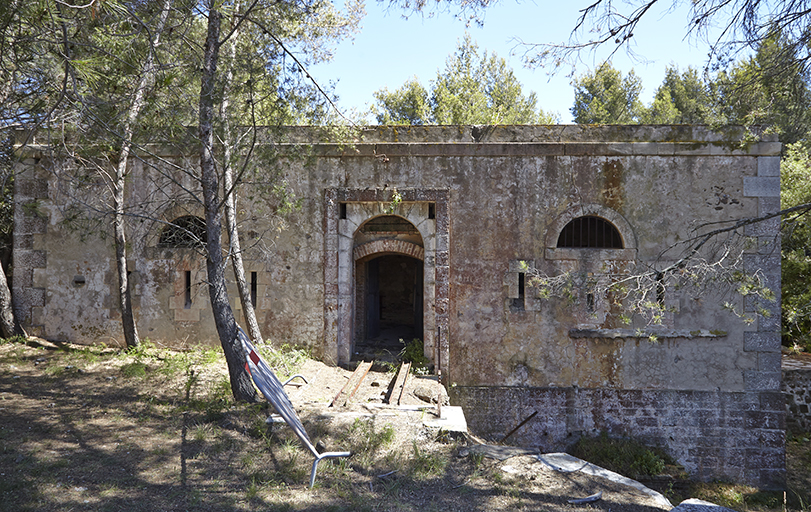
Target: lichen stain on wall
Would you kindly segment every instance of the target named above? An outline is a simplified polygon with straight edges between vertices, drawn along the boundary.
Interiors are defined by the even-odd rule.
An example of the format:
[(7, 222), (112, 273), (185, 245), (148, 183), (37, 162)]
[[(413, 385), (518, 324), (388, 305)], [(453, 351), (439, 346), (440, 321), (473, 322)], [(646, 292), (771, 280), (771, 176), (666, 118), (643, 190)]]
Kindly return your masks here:
[(624, 210), (623, 175), (623, 166), (621, 161), (613, 159), (607, 159), (603, 165), (602, 188), (603, 205), (613, 209), (622, 214)]

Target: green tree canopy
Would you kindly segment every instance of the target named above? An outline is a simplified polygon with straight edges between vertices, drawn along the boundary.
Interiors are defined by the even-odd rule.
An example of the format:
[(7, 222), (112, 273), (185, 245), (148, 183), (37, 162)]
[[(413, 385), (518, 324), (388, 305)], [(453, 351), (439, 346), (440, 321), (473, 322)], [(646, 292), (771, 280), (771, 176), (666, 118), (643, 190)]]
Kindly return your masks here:
[(446, 60), (446, 66), (430, 84), (430, 91), (425, 89), (416, 78), (409, 79), (404, 85), (392, 92), (385, 88), (374, 93), (376, 103), (372, 109), (379, 124), (550, 124), (556, 121), (555, 116), (546, 113), (537, 107), (537, 98), (535, 93), (524, 94), (520, 83), (504, 59), (493, 53), (481, 52), (468, 34), (460, 42), (455, 53)]
[[(786, 345), (797, 344), (811, 351), (811, 289), (808, 285), (811, 280), (811, 222), (806, 211), (797, 216), (788, 216), (784, 219), (782, 242), (782, 284), (783, 288), (782, 307), (783, 340)], [(811, 203), (811, 146), (807, 140), (786, 146), (785, 154), (781, 166), (781, 208), (786, 209), (805, 204)]]
[(576, 124), (632, 124), (638, 122), (643, 112), (643, 107), (639, 99), (642, 88), (641, 80), (632, 70), (625, 76), (608, 62), (604, 62), (593, 72), (588, 72), (573, 80), (575, 95), (574, 106), (570, 109)]
[(755, 55), (732, 65), (729, 70), (720, 72), (715, 82), (717, 107), (721, 123), (764, 126), (779, 134), (781, 142), (788, 144), (795, 142), (806, 136), (811, 126), (811, 93), (808, 87), (809, 75), (796, 53), (796, 45), (785, 38), (778, 30), (774, 30), (769, 36), (761, 41)]
[(374, 93), (374, 97), (377, 102), (377, 120), (379, 124), (412, 125), (420, 125), (429, 123), (432, 118), (428, 91), (422, 85), (416, 77), (407, 80), (400, 88), (390, 92), (385, 88)]
[(650, 124), (710, 124), (713, 119), (713, 103), (709, 87), (694, 68), (690, 67), (681, 74), (677, 66), (669, 66), (666, 71), (665, 78), (657, 90), (652, 103), (644, 112), (641, 117), (642, 122)]

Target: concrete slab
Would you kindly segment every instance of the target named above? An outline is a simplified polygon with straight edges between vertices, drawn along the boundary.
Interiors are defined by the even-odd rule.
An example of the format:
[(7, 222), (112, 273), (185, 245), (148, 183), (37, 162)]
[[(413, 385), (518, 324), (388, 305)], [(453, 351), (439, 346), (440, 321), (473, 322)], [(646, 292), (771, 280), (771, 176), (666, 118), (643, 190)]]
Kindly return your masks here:
[(441, 409), (441, 417), (438, 418), (428, 410), (423, 420), (424, 425), (430, 427), (438, 428), (451, 433), (467, 433), (467, 424), (462, 407), (456, 406), (443, 406)]
[[(560, 472), (574, 472), (578, 471), (589, 475), (601, 477), (628, 486), (632, 487), (653, 498), (662, 505), (670, 509), (673, 507), (669, 500), (659, 493), (647, 487), (636, 481), (595, 465), (566, 453), (550, 453), (538, 455), (538, 460), (544, 463), (553, 469)], [(713, 512), (724, 512), (720, 510), (713, 509)]]
[(473, 445), (460, 451), (460, 456), (466, 456), (471, 453), (481, 454), (486, 457), (502, 461), (514, 457), (526, 455), (539, 455), (538, 449), (531, 449), (519, 447), (481, 444), (482, 445)]

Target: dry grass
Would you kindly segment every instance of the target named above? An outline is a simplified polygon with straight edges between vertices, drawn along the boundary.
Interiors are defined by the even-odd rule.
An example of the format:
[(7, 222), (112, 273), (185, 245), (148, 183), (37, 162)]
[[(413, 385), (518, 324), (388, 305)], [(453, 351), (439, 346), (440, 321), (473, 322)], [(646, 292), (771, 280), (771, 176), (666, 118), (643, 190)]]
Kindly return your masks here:
[[(244, 510), (456, 510), (468, 512), (490, 510), (603, 510), (649, 512), (661, 510), (633, 492), (607, 482), (550, 472), (530, 457), (517, 457), (503, 463), (480, 457), (459, 457), (459, 443), (422, 426), (419, 413), (373, 414), (362, 407), (346, 412), (333, 412), (317, 399), (302, 400), (300, 414), (314, 442), (320, 441), (330, 450), (352, 450), (353, 458), (321, 462), (315, 489), (307, 488), (311, 458), (285, 425), (270, 427), (264, 422), (270, 412), (265, 405), (234, 404), (230, 397), (224, 363), (218, 351), (171, 352), (147, 347), (131, 354), (103, 347), (84, 348), (0, 342), (0, 511), (161, 510), (233, 511)], [(315, 372), (329, 394), (345, 377), (340, 370), (321, 366)], [(793, 437), (789, 445), (804, 457), (806, 483), (811, 461), (808, 439)], [(593, 505), (573, 506), (565, 503), (569, 498), (587, 495), (603, 489), (605, 499)], [(295, 372), (295, 361), (284, 372)]]

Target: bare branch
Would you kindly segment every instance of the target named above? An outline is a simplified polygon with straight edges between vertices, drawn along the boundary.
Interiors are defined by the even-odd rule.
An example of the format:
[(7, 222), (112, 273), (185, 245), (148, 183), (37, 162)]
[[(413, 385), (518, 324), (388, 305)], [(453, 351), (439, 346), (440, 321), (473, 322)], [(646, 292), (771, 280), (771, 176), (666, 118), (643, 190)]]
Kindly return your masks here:
[[(776, 29), (782, 32), (791, 43), (799, 61), (806, 65), (811, 57), (811, 0), (779, 0), (771, 3), (758, 0), (696, 0), (689, 3), (689, 15), (684, 19), (685, 37), (695, 37), (706, 41), (710, 47), (710, 59), (724, 60), (744, 50), (755, 48)], [(571, 32), (569, 41), (562, 43), (520, 42), (524, 47), (523, 57), (525, 64), (531, 67), (548, 66), (555, 74), (563, 65), (572, 67), (581, 60), (583, 53), (593, 53), (607, 46), (606, 60), (622, 48), (636, 59), (633, 43), (636, 29), (655, 12), (660, 0), (634, 0), (620, 4), (611, 0), (596, 0), (581, 11)], [(687, 3), (683, 0), (671, 0), (670, 6), (662, 15), (671, 17), (676, 8)]]

